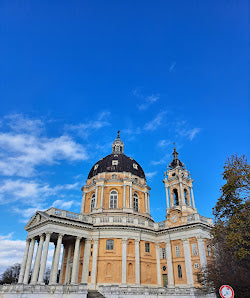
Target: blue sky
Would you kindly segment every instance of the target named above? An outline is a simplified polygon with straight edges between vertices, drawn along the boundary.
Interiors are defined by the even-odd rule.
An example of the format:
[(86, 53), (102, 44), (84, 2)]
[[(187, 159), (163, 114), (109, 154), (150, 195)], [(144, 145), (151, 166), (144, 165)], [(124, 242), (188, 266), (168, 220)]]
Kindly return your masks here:
[(22, 258), (25, 236), (24, 225), (36, 209), (45, 209), (52, 206), (77, 212), (80, 210), (81, 196), (80, 188), (85, 182), (89, 171), (94, 163), (111, 152), (111, 145), (119, 128), (125, 146), (125, 153), (139, 162), (147, 175), (151, 193), (150, 203), (152, 216), (157, 221), (164, 220), (166, 207), (164, 186), (162, 181), (167, 164), (171, 161), (174, 141), (180, 158), (191, 172), (194, 183), (194, 192), (197, 209), (204, 216), (211, 217), (213, 207), (220, 194), (219, 190), (223, 182), (221, 175), (226, 158), (235, 153), (248, 154), (248, 94), (247, 1), (44, 1), (0, 1), (1, 38), (0, 95), (0, 213), (0, 271)]

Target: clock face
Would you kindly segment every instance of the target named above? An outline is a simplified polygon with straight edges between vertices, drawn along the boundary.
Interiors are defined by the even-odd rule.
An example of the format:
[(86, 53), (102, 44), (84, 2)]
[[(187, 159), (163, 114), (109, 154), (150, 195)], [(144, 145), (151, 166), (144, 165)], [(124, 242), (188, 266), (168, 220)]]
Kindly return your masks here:
[(171, 220), (173, 223), (177, 222), (178, 218), (179, 217), (175, 214), (171, 216)]

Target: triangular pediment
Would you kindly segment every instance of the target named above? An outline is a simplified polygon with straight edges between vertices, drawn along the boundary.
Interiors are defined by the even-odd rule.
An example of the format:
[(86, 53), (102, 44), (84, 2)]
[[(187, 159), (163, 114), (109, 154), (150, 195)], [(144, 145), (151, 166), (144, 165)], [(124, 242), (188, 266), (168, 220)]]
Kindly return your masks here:
[(26, 223), (25, 230), (26, 230), (45, 221), (47, 220), (49, 216), (45, 213), (40, 211), (37, 211), (31, 218), (27, 224)]

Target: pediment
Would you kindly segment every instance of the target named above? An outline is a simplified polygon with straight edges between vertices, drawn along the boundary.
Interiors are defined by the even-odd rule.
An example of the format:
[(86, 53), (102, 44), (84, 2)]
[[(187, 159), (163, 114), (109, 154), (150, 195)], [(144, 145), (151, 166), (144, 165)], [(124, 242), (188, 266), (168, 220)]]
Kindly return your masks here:
[(43, 222), (47, 220), (49, 216), (43, 212), (39, 211), (37, 211), (31, 218), (27, 224), (26, 224), (25, 228), (26, 230)]

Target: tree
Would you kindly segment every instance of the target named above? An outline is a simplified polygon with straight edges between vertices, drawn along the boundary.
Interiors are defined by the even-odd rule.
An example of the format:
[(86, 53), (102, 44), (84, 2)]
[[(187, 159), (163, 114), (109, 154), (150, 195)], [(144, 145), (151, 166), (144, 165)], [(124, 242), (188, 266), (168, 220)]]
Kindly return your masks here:
[(250, 167), (245, 156), (232, 155), (226, 162), (224, 167), (223, 178), (226, 182), (221, 189), (221, 195), (213, 209), (213, 213), (215, 217), (215, 224), (212, 231), (214, 250), (214, 260), (208, 266), (203, 275), (203, 285), (207, 288), (214, 287), (218, 296), (219, 287), (223, 284), (230, 284), (234, 289), (236, 297), (249, 297), (249, 292), (248, 279), (250, 255), (250, 202), (249, 198), (250, 188)]
[(0, 284), (6, 284), (17, 283), (20, 271), (20, 264), (17, 263), (12, 266), (8, 267), (2, 275), (1, 274)]

